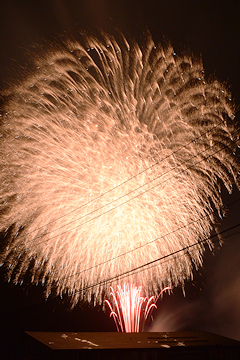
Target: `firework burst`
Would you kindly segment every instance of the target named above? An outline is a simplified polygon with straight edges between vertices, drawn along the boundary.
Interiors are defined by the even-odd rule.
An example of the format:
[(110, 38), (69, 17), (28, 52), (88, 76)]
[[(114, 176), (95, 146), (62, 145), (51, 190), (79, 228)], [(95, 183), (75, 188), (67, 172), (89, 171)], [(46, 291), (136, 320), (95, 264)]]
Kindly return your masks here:
[[(199, 242), (208, 237), (214, 222), (213, 209), (221, 215), (223, 208), (220, 191), (220, 180), (230, 192), (232, 184), (236, 182), (237, 166), (233, 153), (236, 147), (237, 136), (234, 127), (234, 108), (228, 92), (218, 81), (206, 81), (201, 61), (185, 55), (177, 56), (170, 45), (164, 49), (149, 38), (143, 47), (122, 37), (117, 41), (107, 35), (100, 38), (83, 37), (83, 46), (76, 42), (68, 42), (58, 50), (51, 50), (35, 60), (35, 70), (23, 81), (4, 93), (5, 102), (1, 125), (1, 231), (8, 234), (8, 241), (0, 258), (8, 269), (8, 276), (15, 282), (22, 282), (27, 271), (31, 270), (31, 283), (45, 283), (47, 296), (53, 287), (58, 294), (69, 293), (74, 304), (82, 298), (102, 302), (103, 296), (116, 277), (120, 283), (129, 281), (143, 287), (146, 295), (157, 293), (166, 286), (183, 285), (185, 280), (191, 277), (193, 267), (201, 266), (204, 246)], [(131, 273), (132, 269), (181, 249), (196, 242), (200, 244), (183, 252), (181, 257), (173, 256), (142, 272)], [(120, 275), (128, 271), (129, 279), (121, 280)], [(114, 279), (106, 285), (105, 281), (110, 278)]]

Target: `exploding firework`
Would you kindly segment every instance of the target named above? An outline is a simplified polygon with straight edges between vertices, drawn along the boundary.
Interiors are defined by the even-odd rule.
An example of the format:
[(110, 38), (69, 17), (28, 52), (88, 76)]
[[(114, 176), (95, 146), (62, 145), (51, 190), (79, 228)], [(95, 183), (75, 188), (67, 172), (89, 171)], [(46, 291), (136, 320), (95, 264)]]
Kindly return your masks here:
[(116, 294), (112, 287), (110, 295), (111, 295), (113, 299), (113, 306), (107, 299), (106, 301), (111, 311), (110, 315), (114, 320), (118, 331), (127, 332), (136, 332), (143, 331), (146, 322), (148, 318), (151, 314), (153, 309), (157, 308), (156, 303), (158, 299), (162, 292), (166, 290), (170, 290), (169, 287), (164, 288), (158, 296), (156, 300), (154, 296), (151, 296), (149, 299), (142, 296), (142, 288), (131, 284), (126, 283), (122, 287), (118, 285)]
[[(46, 287), (46, 296), (53, 289), (58, 294), (68, 293), (75, 305), (80, 298), (101, 303), (111, 284), (117, 280), (120, 284), (128, 281), (143, 287), (146, 295), (156, 294), (166, 286), (184, 285), (184, 281), (192, 276), (192, 268), (201, 266), (204, 247), (202, 241), (208, 237), (215, 221), (214, 211), (221, 216), (223, 209), (220, 191), (221, 181), (230, 192), (232, 184), (236, 182), (237, 164), (233, 154), (238, 139), (233, 119), (234, 108), (228, 90), (216, 80), (206, 80), (201, 61), (186, 55), (176, 55), (172, 47), (155, 45), (150, 37), (142, 47), (120, 36), (117, 41), (107, 35), (100, 38), (83, 37), (83, 45), (73, 41), (67, 42), (57, 50), (52, 49), (36, 59), (32, 74), (4, 93), (4, 110), (1, 125), (1, 231), (6, 234), (7, 243), (1, 256), (1, 261), (7, 267), (9, 279), (16, 283), (23, 282), (27, 272), (33, 284), (43, 283)], [(167, 261), (158, 261), (155, 267), (143, 267), (147, 263), (167, 256)], [(184, 248), (182, 256), (169, 255)], [(145, 271), (132, 271), (139, 268)], [(197, 242), (196, 246), (187, 248)]]

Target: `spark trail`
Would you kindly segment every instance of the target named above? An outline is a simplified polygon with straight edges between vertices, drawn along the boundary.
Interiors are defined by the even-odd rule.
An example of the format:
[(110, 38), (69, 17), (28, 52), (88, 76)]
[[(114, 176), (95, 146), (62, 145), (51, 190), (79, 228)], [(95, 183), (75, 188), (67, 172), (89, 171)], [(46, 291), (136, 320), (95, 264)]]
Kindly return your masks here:
[(125, 283), (122, 287), (118, 285), (116, 293), (113, 288), (111, 288), (112, 304), (108, 299), (106, 302), (110, 310), (110, 317), (113, 317), (118, 331), (127, 332), (137, 332), (144, 331), (144, 327), (154, 308), (157, 308), (156, 303), (163, 291), (170, 290), (169, 287), (164, 288), (155, 300), (154, 295), (149, 298), (142, 296), (142, 288), (136, 286), (132, 284)]
[[(216, 80), (207, 81), (201, 61), (186, 55), (176, 55), (171, 46), (163, 48), (149, 38), (142, 47), (121, 37), (117, 40), (105, 35), (98, 38), (84, 37), (82, 43), (71, 41), (55, 50), (51, 49), (35, 59), (35, 70), (25, 79), (12, 86), (3, 94), (5, 100), (1, 126), (1, 231), (7, 234), (7, 243), (1, 255), (1, 261), (8, 269), (8, 275), (15, 283), (24, 281), (25, 273), (30, 271), (32, 284), (43, 283), (46, 287), (46, 296), (54, 288), (57, 294), (69, 293), (75, 305), (79, 299), (91, 300), (93, 293), (95, 302), (101, 302), (109, 287), (104, 285), (104, 280), (118, 275), (208, 237), (215, 222), (213, 208), (221, 215), (224, 211), (220, 191), (221, 181), (229, 191), (236, 180), (238, 165), (233, 154), (238, 139), (234, 125), (234, 108), (227, 89)], [(200, 243), (179, 258), (173, 257), (163, 264), (123, 280), (142, 286), (147, 296), (157, 293), (166, 286), (184, 285), (184, 280), (192, 277), (192, 268), (201, 266), (204, 246)], [(101, 282), (101, 284), (85, 292), (80, 289)]]

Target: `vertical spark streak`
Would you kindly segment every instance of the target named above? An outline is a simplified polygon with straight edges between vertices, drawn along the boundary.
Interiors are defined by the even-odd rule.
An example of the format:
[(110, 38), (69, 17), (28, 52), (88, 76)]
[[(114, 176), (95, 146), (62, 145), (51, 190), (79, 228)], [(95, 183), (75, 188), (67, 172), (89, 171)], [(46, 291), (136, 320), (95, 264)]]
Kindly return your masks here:
[(150, 37), (142, 47), (120, 35), (118, 41), (104, 34), (101, 38), (83, 37), (83, 45), (69, 40), (59, 49), (47, 51), (34, 59), (35, 71), (16, 85), (12, 85), (2, 94), (5, 100), (1, 126), (1, 142), (0, 146), (1, 214), (0, 231), (6, 235), (6, 245), (0, 259), (8, 270), (8, 277), (15, 283), (23, 282), (27, 272), (33, 284), (42, 283), (46, 288), (46, 296), (53, 290), (58, 294), (69, 293), (74, 305), (81, 299), (101, 303), (108, 289), (107, 279), (117, 277), (126, 272), (198, 242), (197, 246), (185, 251), (179, 259), (174, 256), (143, 272), (129, 275), (128, 281), (143, 287), (147, 296), (157, 293), (166, 286), (184, 286), (184, 281), (192, 277), (192, 268), (202, 266), (204, 247), (201, 241), (208, 237), (215, 223), (215, 213), (222, 215), (224, 209), (220, 192), (222, 184), (230, 191), (237, 180), (238, 164), (233, 155), (239, 140), (234, 123), (234, 106), (227, 89), (217, 81), (207, 80), (201, 62), (186, 55), (176, 55), (172, 47), (160, 47)]
[(113, 317), (115, 323), (118, 331), (127, 332), (137, 332), (144, 331), (145, 324), (153, 309), (157, 308), (156, 303), (163, 291), (170, 290), (170, 287), (164, 288), (158, 296), (156, 300), (154, 296), (152, 296), (149, 298), (142, 296), (142, 287), (135, 286), (134, 284), (124, 283), (123, 286), (117, 286), (117, 290), (116, 293), (111, 286), (111, 295), (113, 299), (113, 304), (111, 304), (109, 300), (105, 300), (109, 307), (110, 311), (110, 317)]

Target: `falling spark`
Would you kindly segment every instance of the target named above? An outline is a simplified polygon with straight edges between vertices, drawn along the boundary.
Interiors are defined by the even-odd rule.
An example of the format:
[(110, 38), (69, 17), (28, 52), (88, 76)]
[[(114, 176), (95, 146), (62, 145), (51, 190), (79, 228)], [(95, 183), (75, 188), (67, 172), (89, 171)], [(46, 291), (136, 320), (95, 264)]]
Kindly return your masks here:
[[(155, 44), (150, 37), (142, 47), (121, 37), (117, 40), (105, 35), (98, 38), (83, 37), (83, 46), (76, 42), (67, 42), (57, 50), (49, 50), (34, 59), (35, 70), (23, 80), (19, 80), (2, 94), (5, 100), (1, 126), (1, 222), (0, 229), (5, 236), (5, 246), (0, 259), (8, 270), (8, 278), (15, 283), (22, 283), (27, 276), (33, 284), (43, 283), (47, 297), (52, 290), (59, 295), (68, 293), (74, 305), (81, 299), (102, 303), (110, 286), (117, 280), (120, 285), (127, 281), (143, 287), (146, 295), (156, 294), (165, 287), (184, 286), (185, 280), (192, 277), (192, 269), (201, 266), (204, 249), (203, 240), (208, 237), (215, 223), (214, 210), (221, 216), (224, 210), (220, 192), (222, 182), (230, 193), (236, 180), (238, 165), (233, 154), (238, 139), (233, 119), (234, 107), (227, 89), (216, 80), (207, 81), (201, 62), (186, 55), (176, 55), (171, 45), (165, 48)], [(133, 269), (182, 249), (186, 248), (180, 256), (172, 256), (153, 267), (131, 273)], [(128, 278), (121, 279), (121, 273), (129, 273)], [(197, 247), (185, 248), (199, 241)]]
[(152, 296), (149, 298), (142, 296), (142, 286), (136, 286), (133, 284), (125, 283), (121, 288), (118, 284), (116, 294), (112, 286), (110, 295), (112, 296), (113, 300), (113, 306), (109, 300), (105, 300), (108, 305), (111, 312), (110, 315), (114, 320), (118, 331), (127, 332), (137, 332), (144, 331), (144, 327), (147, 320), (150, 316), (154, 308), (157, 308), (156, 303), (163, 291), (170, 290), (170, 287), (167, 287), (162, 290), (158, 296), (156, 300), (154, 296)]

